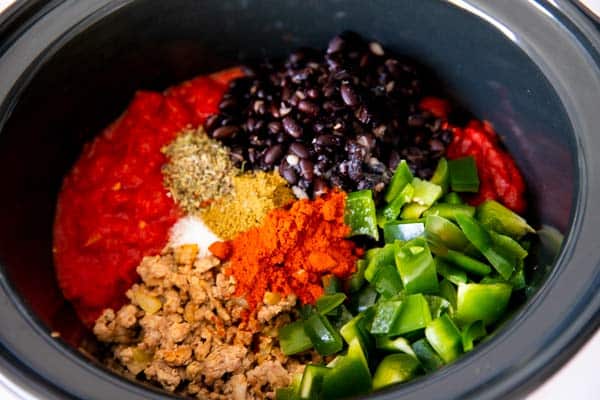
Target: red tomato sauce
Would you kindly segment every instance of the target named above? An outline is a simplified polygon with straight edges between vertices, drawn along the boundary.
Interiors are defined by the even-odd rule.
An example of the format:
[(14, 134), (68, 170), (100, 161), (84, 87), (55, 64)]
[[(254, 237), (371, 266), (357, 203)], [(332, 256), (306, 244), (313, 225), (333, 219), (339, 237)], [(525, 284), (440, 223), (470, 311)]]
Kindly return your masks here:
[(138, 92), (123, 115), (83, 149), (81, 156), (65, 179), (58, 199), (54, 230), (54, 255), (57, 277), (65, 298), (72, 302), (80, 318), (87, 324), (92, 324), (102, 311), (109, 307), (116, 309), (124, 303), (126, 290), (137, 280), (136, 267), (144, 256), (159, 253), (167, 243), (169, 230), (181, 213), (163, 185), (162, 165), (167, 161), (160, 149), (173, 140), (177, 133), (187, 126), (200, 126), (210, 114), (215, 113), (228, 81), (241, 75), (239, 68), (207, 77), (199, 77), (169, 89), (164, 93)]
[[(512, 157), (501, 147), (496, 133), (490, 123), (473, 120), (468, 123), (466, 127), (456, 127), (444, 121), (442, 128), (451, 130), (453, 134), (453, 139), (446, 151), (446, 155), (450, 160), (466, 156), (472, 156), (475, 160), (477, 166), (480, 182), (479, 192), (473, 195), (469, 195), (468, 202), (473, 205), (477, 205), (488, 199), (496, 200), (518, 213), (523, 213), (526, 209), (525, 188), (525, 182)], [(419, 107), (430, 112), (438, 118), (446, 119), (451, 107), (446, 100), (431, 97), (423, 99)]]

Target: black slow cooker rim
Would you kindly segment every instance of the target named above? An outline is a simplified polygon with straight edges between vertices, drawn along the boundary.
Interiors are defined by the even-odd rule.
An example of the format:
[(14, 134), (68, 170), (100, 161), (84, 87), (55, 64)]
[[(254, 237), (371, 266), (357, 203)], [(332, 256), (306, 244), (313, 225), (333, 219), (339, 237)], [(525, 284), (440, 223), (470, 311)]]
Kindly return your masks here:
[[(465, 387), (461, 393), (446, 393), (457, 397), (490, 398), (503, 395), (523, 395), (531, 390), (567, 361), (600, 326), (600, 275), (595, 254), (588, 261), (596, 263), (589, 266), (592, 280), (576, 308), (579, 312), (577, 316), (570, 319), (571, 323), (561, 339), (551, 338), (545, 341), (549, 346), (529, 360), (536, 367), (528, 368), (518, 365), (505, 376), (492, 376), (483, 389)], [(106, 389), (102, 397), (112, 394), (117, 398), (165, 398), (164, 394), (156, 390), (143, 388), (93, 365), (74, 350), (50, 338), (47, 331), (18, 296), (2, 272), (0, 283), (2, 287), (0, 307), (0, 316), (17, 318), (22, 329), (29, 329), (36, 340), (50, 345), (50, 356), (61, 358), (79, 367), (80, 374), (66, 379), (76, 386), (87, 385), (86, 379), (101, 377), (105, 379), (91, 381), (101, 389)], [(1, 341), (0, 354), (0, 371), (29, 393), (42, 398), (75, 398), (66, 387), (62, 388), (33, 370), (32, 360), (18, 359), (19, 349), (13, 338), (7, 338), (7, 332), (0, 332)], [(0, 47), (0, 54), (12, 45), (11, 39), (16, 38), (55, 8), (65, 4), (64, 0), (46, 2), (35, 0), (24, 0), (14, 5), (7, 17), (0, 19), (0, 34), (4, 37), (9, 37)], [(594, 163), (582, 156), (579, 161), (580, 168), (579, 191), (572, 226), (556, 265), (563, 265), (574, 250), (582, 230), (584, 212), (600, 199), (600, 189), (586, 173), (594, 174), (594, 170), (590, 168)], [(600, 39), (594, 29), (576, 8), (566, 2), (558, 2), (560, 9), (554, 8), (550, 4), (538, 2), (541, 7), (569, 30), (594, 61), (597, 76), (600, 63)], [(427, 380), (460, 373), (461, 367), (478, 359), (479, 367), (486, 368), (482, 361), (482, 354), (489, 351), (491, 346), (506, 340), (519, 324), (540, 305), (541, 300), (548, 295), (552, 283), (556, 284), (558, 272), (556, 268), (528, 305), (499, 333), (497, 338), (482, 346), (479, 352), (464, 357), (456, 363), (442, 370)], [(423, 388), (423, 379), (399, 388), (392, 388), (373, 397), (383, 399), (394, 398), (401, 393), (410, 398), (414, 397), (418, 388)], [(477, 1), (450, 1), (469, 10)], [(87, 11), (96, 16), (112, 10), (90, 7)], [(478, 9), (485, 13), (494, 6), (480, 5)], [(113, 1), (113, 6), (119, 7), (130, 1)], [(583, 151), (587, 144), (579, 142), (577, 147)], [(588, 136), (588, 142), (600, 145), (600, 140), (591, 141)], [(96, 1), (100, 6), (107, 1)], [(499, 378), (506, 378), (504, 382)]]

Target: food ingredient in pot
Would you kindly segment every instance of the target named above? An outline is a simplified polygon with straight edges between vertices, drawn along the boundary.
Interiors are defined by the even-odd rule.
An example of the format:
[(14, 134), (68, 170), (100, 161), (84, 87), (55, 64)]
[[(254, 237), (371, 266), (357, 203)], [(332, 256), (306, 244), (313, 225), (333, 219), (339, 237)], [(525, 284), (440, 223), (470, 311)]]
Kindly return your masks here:
[(321, 280), (323, 275), (332, 274), (343, 279), (354, 272), (357, 259), (362, 253), (362, 249), (346, 238), (350, 232), (350, 228), (344, 223), (345, 192), (333, 191), (313, 200), (304, 199), (294, 202), (289, 209), (278, 209), (271, 211), (261, 225), (240, 234), (230, 241), (217, 243), (209, 248), (220, 259), (231, 261), (226, 271), (237, 280), (236, 295), (244, 296), (252, 309), (261, 302), (266, 292), (271, 292), (285, 296), (294, 293), (303, 304), (313, 303), (323, 292)]
[(206, 225), (199, 217), (192, 215), (186, 215), (178, 220), (173, 226), (170, 231), (169, 244), (172, 247), (178, 247), (187, 244), (195, 244), (198, 248), (198, 257), (204, 257), (209, 255), (208, 247), (216, 241), (220, 240)]
[(252, 399), (273, 398), (275, 389), (291, 384), (293, 374), (301, 372), (306, 361), (322, 362), (322, 358), (313, 352), (307, 352), (300, 356), (286, 357), (279, 348), (277, 337), (278, 328), (289, 322), (296, 300), (294, 296), (282, 297), (272, 304), (260, 303), (257, 319), (248, 321), (242, 317), (247, 310), (245, 299), (233, 297), (235, 280), (224, 273), (220, 261), (212, 256), (196, 258), (196, 245), (186, 245), (176, 248), (169, 248), (159, 256), (145, 257), (137, 268), (143, 281), (127, 290), (128, 303), (118, 310), (106, 309), (95, 323), (94, 332), (99, 340), (109, 344), (109, 353), (105, 362), (130, 377), (137, 376), (181, 395), (203, 399)]
[(219, 106), (219, 114), (207, 119), (207, 133), (231, 147), (236, 160), (244, 160), (246, 168), (271, 170), (278, 166), (280, 174), (299, 192), (304, 192), (309, 196), (321, 194), (326, 187), (339, 187), (347, 191), (371, 188), (377, 193), (382, 191), (400, 159), (406, 159), (412, 171), (422, 178), (429, 178), (451, 139), (451, 133), (441, 128), (441, 120), (434, 113), (419, 109), (419, 100), (433, 89), (426, 86), (433, 80), (426, 78), (424, 71), (413, 63), (390, 54), (377, 42), (370, 43), (354, 33), (345, 33), (332, 39), (326, 51), (299, 49), (280, 62), (271, 60), (255, 69), (250, 76), (233, 81)]
[[(166, 160), (160, 149), (174, 139), (177, 133), (187, 126), (197, 126), (203, 123), (207, 116), (216, 112), (218, 103), (226, 87), (210, 77), (199, 77), (170, 89), (163, 94), (154, 92), (138, 92), (129, 107), (121, 117), (84, 148), (79, 159), (64, 180), (58, 199), (54, 228), (53, 250), (58, 281), (65, 297), (73, 303), (80, 318), (89, 325), (107, 307), (117, 308), (125, 299), (124, 293), (138, 277), (134, 269), (143, 256), (160, 252), (167, 243), (169, 230), (181, 213), (164, 187), (161, 169)], [(228, 70), (228, 76), (236, 76)]]
[(164, 182), (175, 202), (187, 213), (193, 213), (198, 211), (216, 198), (230, 194), (233, 190), (232, 178), (240, 172), (233, 164), (229, 156), (229, 150), (222, 146), (219, 142), (208, 137), (202, 127), (195, 130), (185, 130), (172, 142), (162, 150), (169, 160), (163, 167)]
[(271, 210), (284, 206), (295, 200), (294, 196), (286, 181), (276, 172), (253, 171), (233, 177), (233, 192), (227, 196), (217, 199), (201, 212), (202, 219), (210, 229), (223, 239), (227, 240), (231, 239), (237, 234), (260, 224)]

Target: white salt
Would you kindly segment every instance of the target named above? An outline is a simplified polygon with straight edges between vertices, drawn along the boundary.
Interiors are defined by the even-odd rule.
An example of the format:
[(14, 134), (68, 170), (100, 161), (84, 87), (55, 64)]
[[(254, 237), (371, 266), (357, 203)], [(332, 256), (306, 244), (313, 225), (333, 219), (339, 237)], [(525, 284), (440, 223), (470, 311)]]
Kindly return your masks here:
[(198, 257), (204, 257), (209, 255), (208, 247), (213, 243), (220, 240), (203, 222), (199, 217), (188, 215), (181, 218), (171, 227), (169, 245), (173, 247), (176, 247), (187, 244), (196, 244), (199, 250)]

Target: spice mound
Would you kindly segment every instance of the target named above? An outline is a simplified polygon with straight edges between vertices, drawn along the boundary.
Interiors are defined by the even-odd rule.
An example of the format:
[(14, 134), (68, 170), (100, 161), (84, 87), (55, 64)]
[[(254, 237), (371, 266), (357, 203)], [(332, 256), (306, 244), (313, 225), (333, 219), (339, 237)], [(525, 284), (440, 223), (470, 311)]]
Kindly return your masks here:
[(255, 171), (233, 177), (234, 190), (230, 195), (217, 199), (200, 213), (204, 222), (217, 236), (227, 240), (231, 239), (237, 234), (260, 224), (271, 210), (285, 206), (295, 200), (294, 194), (288, 186), (286, 181), (276, 172)]
[(175, 202), (188, 213), (195, 212), (215, 198), (224, 196), (232, 192), (233, 188), (232, 178), (239, 172), (230, 159), (229, 150), (216, 141), (209, 138), (202, 128), (195, 130), (188, 130), (183, 132), (172, 142), (161, 151), (169, 158), (169, 162), (163, 166), (164, 182)]
[(314, 200), (300, 200), (293, 203), (289, 209), (278, 209), (271, 211), (261, 225), (238, 235), (231, 241), (214, 243), (209, 249), (222, 260), (231, 260), (226, 272), (237, 280), (236, 295), (245, 296), (251, 308), (260, 303), (267, 292), (273, 292), (285, 296), (293, 293), (305, 304), (312, 304), (323, 292), (321, 278), (325, 275), (332, 274), (340, 278), (346, 278), (355, 271), (356, 260), (363, 252), (353, 242), (346, 239), (351, 230), (344, 222), (344, 214), (346, 194), (340, 191), (333, 191)]
[(303, 370), (302, 362), (322, 360), (315, 353), (306, 353), (301, 357), (292, 358), (284, 356), (279, 348), (277, 338), (278, 328), (292, 320), (291, 312), (296, 302), (295, 296), (282, 297), (277, 302), (261, 303), (257, 319), (246, 320), (242, 317), (247, 311), (247, 301), (232, 296), (235, 291), (235, 279), (225, 274), (219, 260), (212, 256), (197, 258), (197, 245), (186, 245), (176, 248), (168, 248), (159, 256), (145, 257), (136, 269), (143, 281), (131, 287), (127, 294), (130, 302), (117, 311), (107, 308), (95, 323), (94, 332), (100, 341), (109, 344), (110, 354), (107, 364), (133, 378), (137, 376), (182, 395), (206, 399), (251, 399), (274, 398), (276, 388), (290, 385), (292, 375)]

